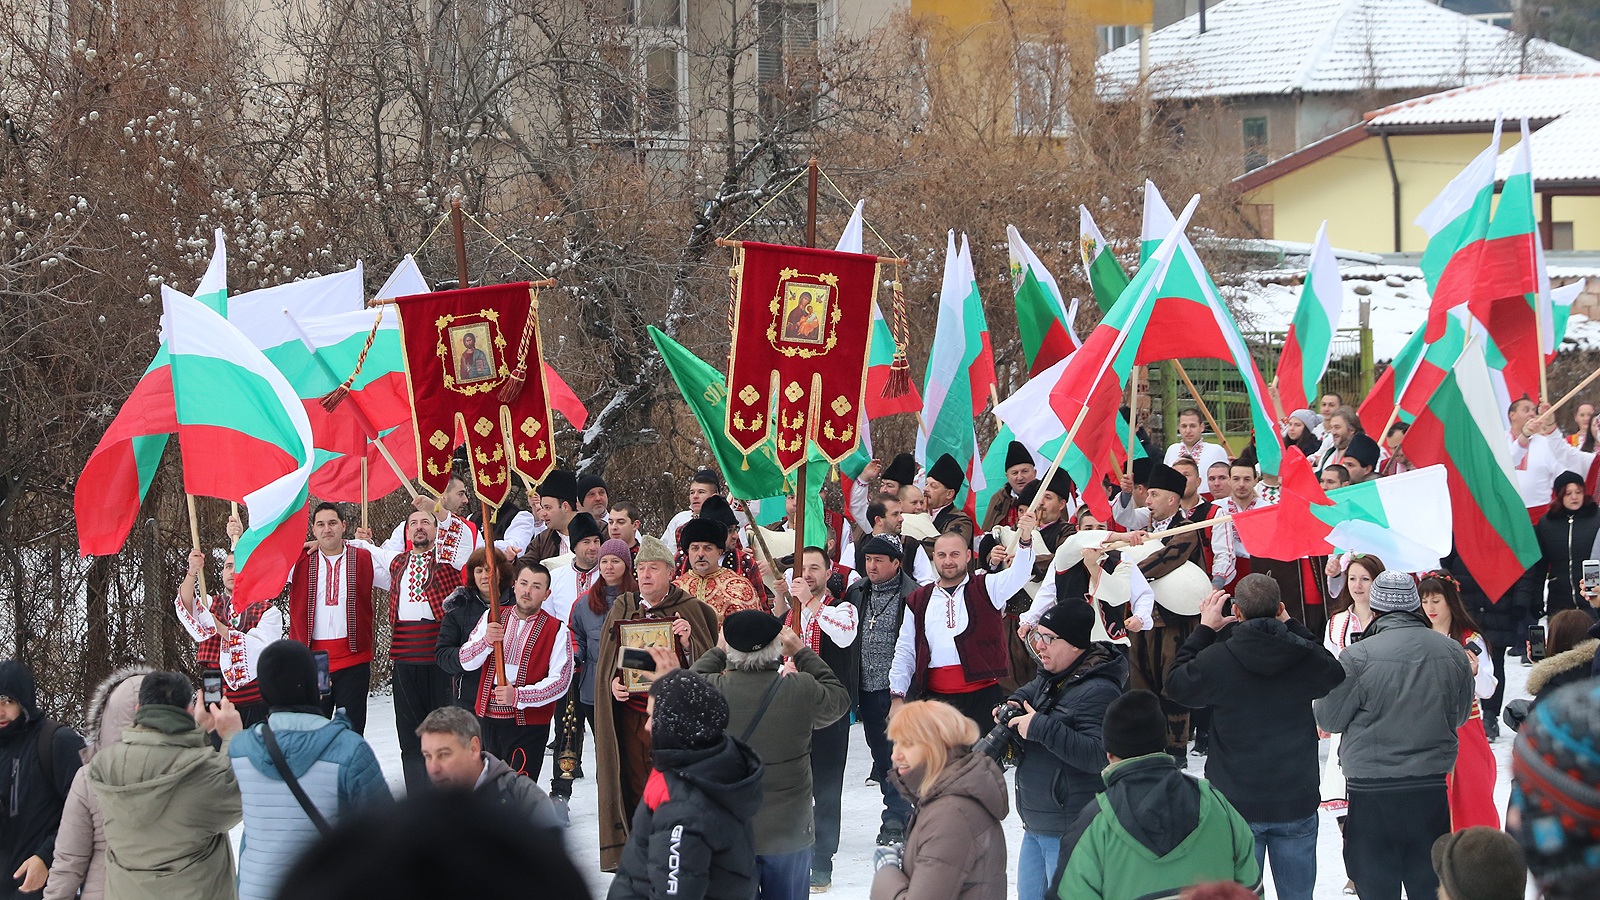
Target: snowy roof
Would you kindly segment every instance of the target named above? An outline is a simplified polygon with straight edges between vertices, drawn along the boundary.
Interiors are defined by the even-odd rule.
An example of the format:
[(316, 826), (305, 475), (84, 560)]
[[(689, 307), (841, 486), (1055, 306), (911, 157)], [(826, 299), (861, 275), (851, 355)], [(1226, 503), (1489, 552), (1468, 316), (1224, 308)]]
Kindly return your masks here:
[(1592, 72), (1507, 76), (1483, 83), (1430, 94), (1369, 112), (1364, 116), (1369, 126), (1386, 129), (1459, 124), (1492, 125), (1498, 113), (1504, 115), (1509, 133), (1515, 134), (1518, 119), (1525, 116), (1536, 124), (1556, 119), (1578, 108), (1600, 106), (1600, 70)]
[[(1154, 32), (1149, 42), (1153, 86), (1159, 94), (1179, 98), (1367, 90), (1431, 90), (1483, 81), (1514, 72), (1600, 72), (1600, 62), (1542, 40), (1532, 40), (1524, 50), (1515, 34), (1421, 0), (1226, 0), (1207, 11), (1207, 31), (1200, 34), (1198, 14)], [(1140, 48), (1135, 41), (1101, 57), (1097, 70), (1112, 92), (1138, 83)]]
[[(1373, 337), (1373, 356), (1376, 361), (1392, 360), (1415, 331), (1424, 326), (1431, 300), (1420, 267), (1388, 265), (1370, 266), (1341, 266), (1343, 298), (1339, 327), (1352, 328), (1359, 324), (1361, 300), (1369, 301), (1369, 323)], [(1287, 332), (1299, 300), (1305, 269), (1277, 269), (1245, 274), (1235, 286), (1219, 288), (1233, 304), (1242, 330)], [(1600, 322), (1575, 313), (1569, 319), (1561, 350), (1600, 348)]]
[[(1530, 134), (1534, 178), (1536, 185), (1543, 187), (1568, 182), (1592, 182), (1600, 180), (1600, 155), (1595, 149), (1600, 143), (1600, 78), (1596, 78), (1591, 88), (1594, 94), (1589, 105), (1576, 108)], [(1497, 179), (1504, 180), (1511, 168), (1517, 148), (1513, 147), (1502, 152), (1497, 162)]]

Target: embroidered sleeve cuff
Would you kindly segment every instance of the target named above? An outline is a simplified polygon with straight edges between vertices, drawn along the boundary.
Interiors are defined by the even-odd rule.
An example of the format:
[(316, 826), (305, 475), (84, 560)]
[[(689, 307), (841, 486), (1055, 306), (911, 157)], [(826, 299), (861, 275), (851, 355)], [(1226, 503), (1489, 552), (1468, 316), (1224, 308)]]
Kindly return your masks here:
[(180, 622), (195, 641), (201, 642), (216, 636), (217, 632), (214, 620), (209, 613), (201, 608), (199, 603), (196, 604), (196, 613), (192, 615), (185, 607), (180, 598), (175, 598), (175, 607)]
[(222, 653), (222, 672), (225, 683), (230, 688), (236, 690), (252, 680), (251, 676), (246, 643), (246, 635), (242, 630), (235, 629), (230, 631)]

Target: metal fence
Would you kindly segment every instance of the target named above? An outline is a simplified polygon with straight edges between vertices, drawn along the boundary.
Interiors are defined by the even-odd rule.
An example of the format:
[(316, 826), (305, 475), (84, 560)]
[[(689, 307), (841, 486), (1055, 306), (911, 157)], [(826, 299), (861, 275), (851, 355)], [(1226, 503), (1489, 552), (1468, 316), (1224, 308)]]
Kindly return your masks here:
[[(1216, 359), (1183, 359), (1152, 364), (1147, 367), (1149, 399), (1147, 432), (1164, 445), (1178, 440), (1176, 424), (1179, 411), (1194, 404), (1195, 397), (1201, 398), (1222, 429), (1233, 452), (1238, 453), (1250, 440), (1252, 425), (1249, 401), (1242, 378), (1235, 367)], [(1377, 373), (1372, 356), (1371, 328), (1339, 328), (1330, 350), (1330, 364), (1319, 386), (1320, 393), (1335, 392), (1348, 404), (1355, 405), (1370, 391)], [(1270, 383), (1287, 336), (1286, 332), (1244, 332), (1244, 337), (1259, 370)], [(1194, 386), (1192, 392), (1181, 376), (1186, 374)]]

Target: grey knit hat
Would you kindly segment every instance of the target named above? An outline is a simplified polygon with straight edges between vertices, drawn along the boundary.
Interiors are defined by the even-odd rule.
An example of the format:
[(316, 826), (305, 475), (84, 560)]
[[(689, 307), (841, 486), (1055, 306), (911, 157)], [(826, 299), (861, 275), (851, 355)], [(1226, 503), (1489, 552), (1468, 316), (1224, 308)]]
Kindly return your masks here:
[(729, 706), (721, 693), (705, 679), (689, 670), (679, 669), (670, 672), (655, 681), (649, 690), (655, 701), (651, 723), (652, 745), (654, 750), (673, 749), (700, 750), (715, 746), (721, 739), (729, 719)]
[(1420, 609), (1420, 598), (1415, 580), (1408, 574), (1392, 570), (1384, 570), (1375, 580), (1370, 590), (1369, 601), (1372, 610), (1376, 613), (1383, 613), (1416, 611)]

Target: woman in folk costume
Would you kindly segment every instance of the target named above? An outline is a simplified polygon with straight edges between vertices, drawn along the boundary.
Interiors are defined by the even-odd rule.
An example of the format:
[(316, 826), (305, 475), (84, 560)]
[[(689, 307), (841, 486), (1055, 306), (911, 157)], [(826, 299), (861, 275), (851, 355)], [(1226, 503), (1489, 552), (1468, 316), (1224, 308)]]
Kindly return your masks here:
[(646, 695), (623, 692), (618, 674), (619, 651), (617, 622), (646, 618), (673, 620), (673, 630), (680, 649), (691, 663), (716, 644), (719, 630), (715, 610), (671, 583), (675, 555), (655, 537), (640, 535), (640, 548), (634, 557), (635, 574), (640, 587), (638, 591), (618, 593), (602, 625), (599, 649), (595, 661), (595, 688), (594, 731), (596, 751), (600, 851), (602, 871), (616, 872), (633, 817), (651, 771), (651, 739), (646, 727)]
[(1496, 779), (1496, 763), (1485, 732), (1480, 699), (1493, 696), (1498, 683), (1488, 657), (1489, 647), (1460, 601), (1457, 582), (1445, 571), (1436, 571), (1423, 577), (1418, 586), (1423, 611), (1428, 617), (1434, 630), (1451, 637), (1463, 646), (1474, 674), (1474, 698), (1469, 718), (1458, 730), (1458, 756), (1454, 769), (1447, 779), (1452, 832), (1478, 825), (1499, 829), (1502, 825), (1493, 795)]
[[(1370, 605), (1370, 590), (1375, 578), (1385, 570), (1382, 560), (1370, 555), (1359, 555), (1351, 557), (1348, 569), (1339, 577), (1343, 582), (1342, 589), (1329, 606), (1333, 611), (1325, 631), (1324, 646), (1337, 658), (1371, 623), (1373, 615)], [(1331, 742), (1322, 780), (1322, 807), (1336, 813), (1342, 830), (1347, 804), (1345, 782), (1338, 758), (1340, 735), (1331, 735)], [(1330, 557), (1330, 568), (1339, 564), (1339, 557)]]

